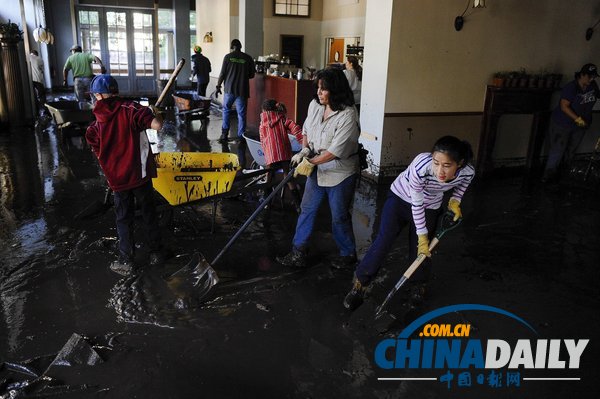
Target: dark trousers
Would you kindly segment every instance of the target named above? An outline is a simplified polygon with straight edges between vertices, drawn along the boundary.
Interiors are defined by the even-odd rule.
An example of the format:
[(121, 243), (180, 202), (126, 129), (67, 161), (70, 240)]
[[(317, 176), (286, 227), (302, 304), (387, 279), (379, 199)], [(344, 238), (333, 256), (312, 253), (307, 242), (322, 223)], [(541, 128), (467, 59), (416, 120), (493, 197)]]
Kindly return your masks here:
[(35, 97), (35, 100), (37, 108), (38, 113), (46, 113), (46, 109), (44, 105), (46, 102), (46, 92), (45, 88), (43, 84), (39, 82), (33, 81), (33, 85)]
[(160, 249), (160, 245), (161, 239), (154, 199), (153, 187), (151, 181), (149, 181), (143, 185), (130, 190), (114, 192), (114, 198), (117, 230), (119, 241), (119, 248), (120, 256), (132, 259), (134, 255), (134, 232), (135, 204), (137, 203), (141, 211), (143, 223), (147, 241), (150, 251), (156, 251)]
[(206, 97), (206, 91), (208, 84), (208, 82), (204, 83), (197, 82), (197, 94), (201, 96)]
[(568, 128), (560, 126), (553, 122), (551, 125), (549, 137), (550, 137), (550, 147), (548, 153), (548, 157), (545, 169), (544, 175), (547, 179), (555, 176), (561, 164), (561, 162), (568, 167), (569, 167), (574, 157), (575, 153), (585, 134), (586, 130), (575, 126)]
[[(375, 276), (385, 260), (401, 230), (408, 224), (409, 252), (409, 264), (413, 262), (417, 256), (417, 247), (418, 239), (412, 213), (411, 205), (397, 196), (390, 190), (382, 212), (379, 230), (375, 240), (358, 266), (356, 271), (356, 275), (359, 281), (364, 285), (368, 284)], [(430, 209), (425, 210), (426, 225), (428, 230), (429, 238), (432, 239), (435, 233), (437, 219), (441, 212), (441, 208), (436, 210)], [(428, 280), (431, 274), (431, 261), (428, 257), (423, 263), (415, 272), (410, 279), (413, 281), (424, 281)], [(406, 264), (405, 269), (410, 266)], [(404, 267), (402, 264), (397, 266)]]

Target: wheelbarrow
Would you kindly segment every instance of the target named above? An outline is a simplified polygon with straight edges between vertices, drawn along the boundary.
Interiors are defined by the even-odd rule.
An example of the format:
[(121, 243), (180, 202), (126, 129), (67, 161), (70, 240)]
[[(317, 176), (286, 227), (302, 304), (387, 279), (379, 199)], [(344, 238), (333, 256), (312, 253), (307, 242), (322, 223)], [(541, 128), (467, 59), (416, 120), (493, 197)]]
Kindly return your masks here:
[(66, 127), (72, 126), (88, 125), (94, 118), (92, 110), (93, 109), (92, 105), (88, 103), (69, 100), (60, 100), (58, 101), (54, 101), (44, 104), (49, 111), (53, 119), (57, 126), (61, 130)]

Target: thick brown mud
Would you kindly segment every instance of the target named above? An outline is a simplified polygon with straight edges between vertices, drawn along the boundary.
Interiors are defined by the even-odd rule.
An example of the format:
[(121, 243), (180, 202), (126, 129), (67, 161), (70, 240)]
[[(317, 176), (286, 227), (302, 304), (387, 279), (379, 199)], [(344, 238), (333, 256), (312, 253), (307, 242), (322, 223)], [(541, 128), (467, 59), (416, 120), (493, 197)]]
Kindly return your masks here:
[[(0, 264), (0, 393), (0, 397), (131, 398), (181, 398), (198, 397), (231, 398), (410, 398), (465, 397), (532, 398), (595, 397), (600, 348), (594, 337), (600, 326), (599, 307), (600, 216), (596, 178), (564, 180), (559, 184), (543, 185), (520, 174), (479, 179), (463, 201), (464, 222), (443, 238), (433, 256), (434, 272), (424, 304), (412, 306), (405, 292), (399, 292), (388, 308), (397, 320), (380, 328), (372, 314), (408, 265), (406, 242), (403, 232), (371, 290), (368, 301), (354, 313), (346, 312), (341, 303), (351, 284), (352, 272), (330, 269), (330, 259), (337, 254), (325, 206), (315, 229), (307, 270), (292, 270), (277, 263), (274, 257), (289, 251), (297, 216), (287, 202), (276, 200), (249, 228), (214, 267), (220, 280), (207, 296), (194, 287), (192, 270), (183, 268), (198, 253), (210, 262), (258, 205), (256, 196), (252, 193), (221, 200), (216, 208), (215, 233), (211, 233), (211, 201), (169, 208), (161, 225), (165, 243), (176, 255), (161, 266), (149, 267), (142, 231), (137, 231), (136, 273), (125, 278), (110, 271), (117, 236), (111, 208), (102, 206), (106, 186), (96, 162), (77, 129), (58, 131), (51, 125), (0, 134)], [(395, 338), (414, 318), (452, 304), (482, 304), (503, 309), (524, 319), (538, 332), (536, 336), (513, 321), (490, 313), (462, 311), (444, 315), (443, 322), (471, 324), (471, 339), (590, 339), (578, 369), (521, 371), (521, 376), (577, 377), (581, 380), (520, 381), (520, 387), (478, 385), (448, 388), (446, 383), (435, 381), (380, 380), (384, 378), (442, 376), (448, 369), (382, 369), (375, 360), (375, 349), (384, 338)], [(173, 123), (150, 139), (159, 151), (236, 151), (236, 145), (219, 145), (220, 120), (215, 114), (202, 130), (198, 120), (183, 128)], [(360, 259), (374, 237), (387, 188), (362, 180), (357, 188), (352, 214)], [(94, 205), (94, 213), (75, 218)]]

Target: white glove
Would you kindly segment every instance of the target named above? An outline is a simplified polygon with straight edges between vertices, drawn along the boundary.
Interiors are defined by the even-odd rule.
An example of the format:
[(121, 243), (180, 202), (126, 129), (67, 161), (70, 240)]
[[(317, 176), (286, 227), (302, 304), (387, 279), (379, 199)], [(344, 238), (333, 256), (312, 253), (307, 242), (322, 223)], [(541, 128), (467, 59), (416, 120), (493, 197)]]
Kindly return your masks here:
[(294, 155), (291, 159), (290, 165), (293, 167), (301, 163), (303, 159), (309, 155), (310, 154), (310, 150), (308, 147), (304, 147), (301, 151)]

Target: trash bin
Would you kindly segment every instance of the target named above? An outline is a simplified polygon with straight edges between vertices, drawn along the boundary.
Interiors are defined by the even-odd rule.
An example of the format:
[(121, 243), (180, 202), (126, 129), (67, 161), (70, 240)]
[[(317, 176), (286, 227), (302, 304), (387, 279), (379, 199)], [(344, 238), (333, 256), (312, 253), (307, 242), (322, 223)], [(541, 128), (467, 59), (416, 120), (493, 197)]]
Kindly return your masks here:
[[(172, 95), (176, 89), (176, 80), (171, 87), (169, 89), (165, 96), (162, 104), (160, 105), (163, 107), (170, 107), (174, 106), (174, 101)], [(157, 95), (159, 98), (161, 94), (166, 85), (167, 85), (168, 79), (161, 79), (157, 80)]]

